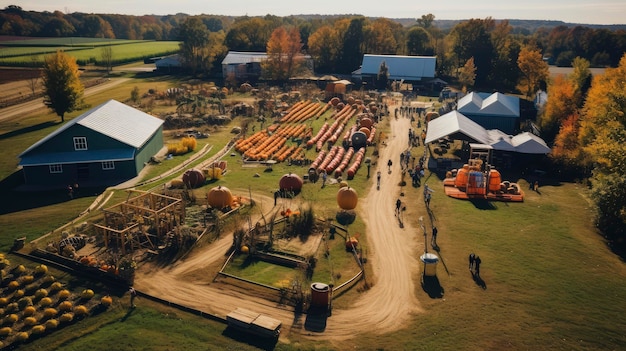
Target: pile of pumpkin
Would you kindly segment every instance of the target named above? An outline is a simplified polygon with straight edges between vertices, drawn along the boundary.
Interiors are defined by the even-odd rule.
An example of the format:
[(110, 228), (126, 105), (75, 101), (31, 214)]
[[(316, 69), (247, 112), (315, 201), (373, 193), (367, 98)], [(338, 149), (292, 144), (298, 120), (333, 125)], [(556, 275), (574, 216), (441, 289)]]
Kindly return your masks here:
[(48, 267), (43, 264), (36, 266), (32, 271), (21, 265), (10, 267), (10, 262), (0, 253), (0, 266), (2, 270), (2, 280), (0, 290), (0, 348), (25, 342), (36, 336), (41, 336), (71, 323), (75, 320), (88, 317), (94, 307), (107, 308), (112, 304), (113, 300), (110, 296), (102, 296), (98, 302), (92, 289), (85, 289), (79, 294), (74, 293), (67, 289), (62, 283), (57, 281), (48, 271)]
[(115, 275), (119, 275), (119, 271), (116, 266), (112, 264), (108, 264), (104, 261), (100, 260), (99, 262), (94, 256), (83, 256), (79, 258), (79, 262), (87, 266), (92, 267), (98, 268), (102, 271)]

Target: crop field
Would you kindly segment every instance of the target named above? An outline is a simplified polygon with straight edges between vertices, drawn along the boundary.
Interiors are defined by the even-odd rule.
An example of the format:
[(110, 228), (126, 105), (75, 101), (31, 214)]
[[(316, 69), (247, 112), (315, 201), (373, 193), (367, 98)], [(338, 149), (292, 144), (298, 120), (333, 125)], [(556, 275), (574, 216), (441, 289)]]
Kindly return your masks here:
[[(147, 41), (125, 40), (107, 40), (68, 44), (63, 44), (63, 40), (59, 39), (55, 41), (50, 41), (50, 45), (46, 46), (41, 43), (29, 46), (21, 45), (20, 46), (14, 45), (0, 49), (0, 65), (9, 66), (39, 66), (43, 61), (44, 55), (56, 52), (58, 50), (63, 50), (72, 56), (75, 57), (80, 65), (93, 64), (98, 64), (101, 59), (103, 47), (108, 46), (112, 47), (112, 56), (113, 64), (123, 63), (141, 60), (148, 57), (162, 56), (174, 53), (179, 50), (179, 42), (175, 41)], [(91, 38), (74, 38), (77, 39), (82, 39), (97, 40)], [(0, 42), (0, 45), (4, 45), (8, 42)], [(41, 42), (38, 40), (31, 40), (37, 42)], [(30, 44), (30, 40), (25, 42)]]
[(137, 42), (142, 42), (142, 40), (111, 39), (107, 38), (91, 38), (77, 37), (55, 38), (8, 37), (4, 37), (0, 36), (0, 46), (7, 47), (33, 47), (37, 46), (41, 47), (62, 46), (68, 47), (77, 46), (100, 46), (126, 44)]

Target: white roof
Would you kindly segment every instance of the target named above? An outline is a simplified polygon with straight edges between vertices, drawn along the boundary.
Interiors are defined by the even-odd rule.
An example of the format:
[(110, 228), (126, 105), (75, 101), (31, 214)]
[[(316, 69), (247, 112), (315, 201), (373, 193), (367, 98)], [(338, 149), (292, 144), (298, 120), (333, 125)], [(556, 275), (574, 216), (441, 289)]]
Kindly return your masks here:
[(138, 148), (142, 146), (160, 127), (164, 121), (155, 117), (115, 100), (110, 100), (94, 108), (75, 118), (34, 144), (22, 153), (19, 157), (36, 148), (74, 125), (78, 124), (126, 144)]
[(546, 154), (550, 152), (550, 148), (546, 145), (545, 141), (539, 137), (533, 134), (528, 132), (524, 132), (513, 137), (511, 141), (517, 152), (523, 153), (538, 154)]
[(434, 78), (435, 74), (436, 56), (412, 56), (390, 55), (376, 55), (364, 54), (360, 73), (366, 75), (377, 75), (380, 69), (380, 65), (384, 61), (388, 69), (390, 80), (398, 80), (402, 79), (409, 80), (421, 80), (424, 78)]
[(503, 117), (520, 117), (520, 105), (519, 98), (502, 94), (498, 92), (489, 95), (485, 93), (470, 92), (458, 101), (458, 108), (459, 112), (470, 115), (500, 116)]
[(534, 154), (546, 154), (551, 151), (543, 139), (531, 133), (527, 132), (522, 133), (513, 137), (497, 129), (490, 130), (486, 130), (481, 126), (471, 120), (467, 117), (455, 110), (448, 113), (429, 122), (426, 136), (425, 143), (430, 143), (437, 140), (451, 135), (457, 139), (468, 139), (472, 140), (486, 148), (490, 148), (494, 150)]
[(222, 63), (227, 65), (232, 64), (243, 64), (253, 62), (261, 62), (268, 58), (266, 52), (243, 52), (229, 51), (224, 59), (223, 59)]
[(489, 144), (489, 137), (487, 131), (481, 126), (455, 110), (454, 110), (429, 122), (426, 136), (425, 143), (429, 143), (449, 135), (459, 133), (477, 142), (485, 144)]

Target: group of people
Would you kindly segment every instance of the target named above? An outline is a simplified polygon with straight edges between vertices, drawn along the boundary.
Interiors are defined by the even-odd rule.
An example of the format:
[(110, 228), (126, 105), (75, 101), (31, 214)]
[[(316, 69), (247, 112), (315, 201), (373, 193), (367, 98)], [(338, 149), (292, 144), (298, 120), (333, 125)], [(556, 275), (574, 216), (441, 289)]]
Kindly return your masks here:
[(482, 262), (480, 257), (476, 255), (472, 252), (469, 256), (469, 269), (475, 277), (479, 277), (480, 275), (480, 266)]

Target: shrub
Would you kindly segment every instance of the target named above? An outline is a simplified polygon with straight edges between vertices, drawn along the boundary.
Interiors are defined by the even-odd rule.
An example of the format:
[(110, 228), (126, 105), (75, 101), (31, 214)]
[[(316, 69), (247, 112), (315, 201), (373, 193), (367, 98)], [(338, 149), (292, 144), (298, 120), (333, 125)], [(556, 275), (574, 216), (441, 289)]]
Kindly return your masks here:
[(9, 302), (7, 298), (5, 297), (0, 297), (0, 306), (6, 306), (8, 303)]
[(197, 146), (197, 142), (196, 138), (192, 137), (184, 137), (183, 139), (182, 137), (181, 143), (183, 146), (187, 148), (187, 152), (191, 152), (191, 151), (195, 150), (196, 146)]
[(111, 305), (112, 304), (112, 300), (111, 296), (110, 296), (106, 295), (108, 296), (103, 296), (101, 299), (101, 303), (103, 306), (107, 306), (107, 307)]
[(19, 282), (18, 282), (14, 280), (14, 281), (9, 282), (8, 287), (11, 290), (15, 290), (19, 288), (20, 286)]
[(25, 266), (20, 264), (13, 269), (13, 273), (17, 276), (18, 276), (25, 273), (26, 271), (26, 270)]
[(55, 282), (49, 287), (50, 291), (58, 291), (62, 289), (63, 287), (63, 285), (59, 282)]
[(26, 332), (19, 332), (16, 336), (16, 340), (19, 341), (24, 341), (28, 340), (29, 336), (30, 335)]
[(9, 304), (5, 307), (5, 312), (7, 313), (11, 313), (18, 312), (19, 310), (19, 308), (18, 303), (14, 302)]
[(12, 328), (8, 327), (2, 327), (4, 328), (0, 328), (0, 336), (7, 336), (11, 334), (12, 332)]
[(5, 324), (12, 324), (18, 321), (19, 320), (19, 316), (16, 314), (10, 314), (6, 316), (4, 320)]
[(13, 296), (13, 299), (18, 299), (22, 298), (25, 294), (25, 291), (21, 289), (17, 290), (16, 290)]
[(34, 276), (30, 275), (27, 275), (23, 276), (21, 280), (22, 280), (23, 284), (29, 284), (33, 282), (34, 280)]
[(37, 274), (42, 275), (47, 273), (48, 271), (48, 267), (46, 265), (42, 264), (37, 266), (36, 265), (35, 272)]

